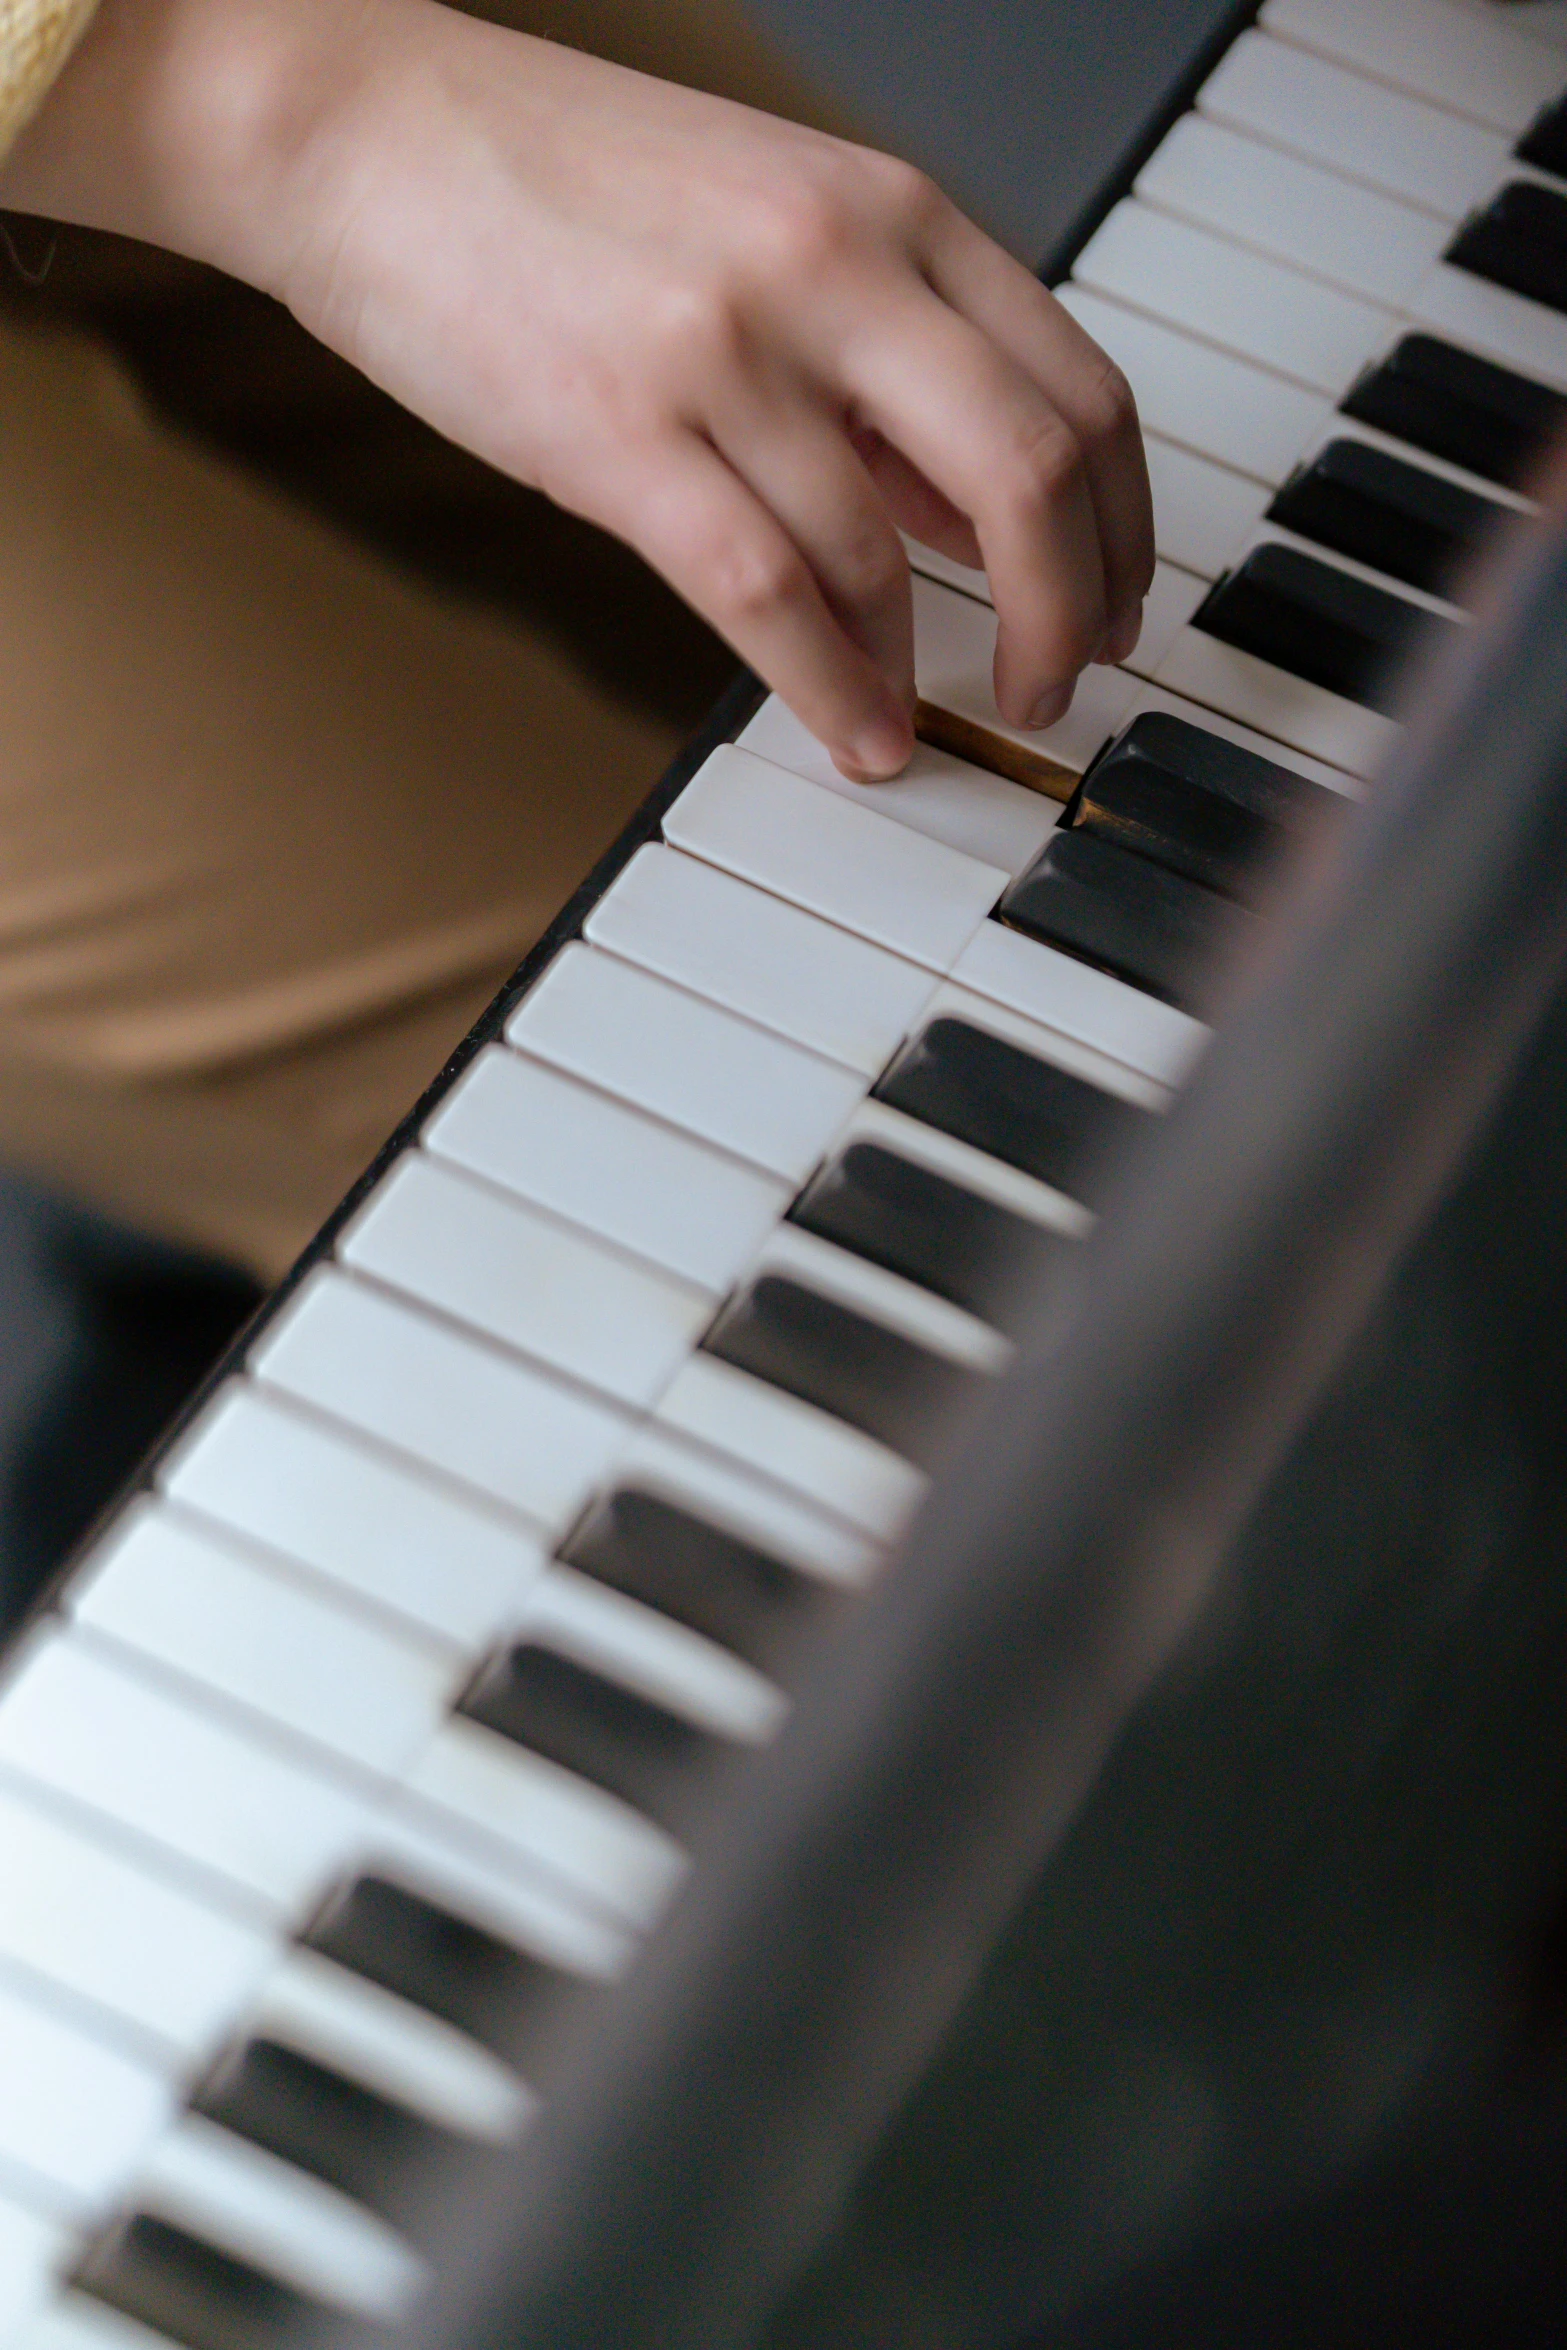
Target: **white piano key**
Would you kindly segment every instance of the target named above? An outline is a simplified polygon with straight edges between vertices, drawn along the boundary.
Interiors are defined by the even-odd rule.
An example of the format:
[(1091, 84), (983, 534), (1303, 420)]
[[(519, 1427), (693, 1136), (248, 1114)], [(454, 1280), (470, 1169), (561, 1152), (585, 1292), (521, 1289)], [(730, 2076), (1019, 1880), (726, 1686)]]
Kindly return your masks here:
[[(1567, 0), (1511, 0), (1508, 22), (1533, 38), (1559, 51), (1567, 50)], [(1495, 0), (1462, 0), (1462, 6), (1486, 16), (1492, 13)]]
[(404, 2315), (428, 2277), (425, 2266), (390, 2226), (339, 2191), (199, 2116), (189, 2115), (154, 2148), (136, 2184), (135, 2208), (198, 2238), (315, 2301), (367, 2320), (390, 2324)]
[(1349, 182), (1333, 172), (1284, 153), (1244, 133), (1194, 114), (1179, 121), (1136, 181), (1137, 197), (1376, 304), (1399, 308), (1450, 240), (1450, 224), (1399, 200)]
[(408, 1794), (488, 1842), (548, 1871), (629, 1924), (651, 1925), (680, 1880), (686, 1860), (674, 1841), (626, 1803), (484, 1726), (458, 1717), (444, 1726), (408, 1780)]
[(608, 1919), (548, 1873), (520, 1865), (513, 1853), (494, 1866), (488, 1857), (455, 1843), (441, 1818), (399, 1794), (373, 1816), (354, 1855), (352, 1876), (382, 1879), (477, 1927), (480, 1931), (555, 1970), (593, 1982), (611, 1982), (624, 1973), (637, 1944), (628, 1927)]
[[(590, 942), (864, 1076), (880, 1068), (931, 986), (928, 970), (700, 860), (660, 844), (641, 848), (595, 908), (584, 929)], [(897, 827), (894, 838), (939, 855), (934, 845)], [(827, 793), (816, 796), (851, 819), (858, 814)], [(804, 793), (817, 787), (789, 778)]]
[(703, 1635), (616, 1590), (565, 1567), (555, 1567), (537, 1586), (517, 1627), (522, 1635), (631, 1691), (714, 1736), (753, 1746), (767, 1743), (778, 1733), (789, 1709), (783, 1693), (762, 1674)]
[(910, 1281), (797, 1226), (787, 1224), (774, 1233), (760, 1253), (754, 1272), (787, 1278), (958, 1365), (983, 1374), (996, 1375), (1006, 1370), (1014, 1354), (1014, 1345), (983, 1321)]
[(1155, 681), (1192, 702), (1210, 706), (1257, 730), (1362, 778), (1369, 778), (1396, 741), (1399, 730), (1393, 721), (1226, 644), (1202, 631), (1187, 629), (1161, 667)]
[(1167, 562), (1210, 582), (1226, 569), (1261, 519), (1270, 497), (1267, 489), (1252, 479), (1146, 431), (1144, 444), (1152, 491), (1157, 547)]
[(40, 2311), (15, 2337), (5, 2336), (5, 2350), (177, 2350), (171, 2338), (145, 2326), (81, 2292), (69, 2291), (47, 2308)]
[(919, 691), (924, 699), (985, 735), (1054, 764), (1063, 776), (1079, 774), (1118, 726), (1136, 688), (1126, 671), (1092, 666), (1079, 678), (1071, 710), (1055, 726), (1036, 731), (1009, 727), (1000, 717), (994, 702), (992, 675), (998, 622), (990, 606), (917, 575), (913, 583)]
[[(988, 924), (975, 938), (953, 971), (955, 985), (1025, 1016), (1065, 1044), (1084, 1049), (1104, 1064), (1104, 1081), (1124, 1083), (1132, 1076), (1164, 1086), (1179, 1084), (1190, 1070), (1206, 1036), (1206, 1029), (1190, 1016), (1097, 969), (1000, 924)], [(948, 999), (944, 992), (931, 1001), (932, 1016)]]
[(271, 1909), (296, 1914), (315, 1897), (352, 1847), (366, 1812), (365, 1802), (350, 1789), (148, 1685), (67, 1637), (51, 1631), (29, 1642), (0, 1698), (0, 1769), (44, 1787), (129, 1832), (138, 1844), (164, 1848)]
[(651, 1402), (711, 1317), (712, 1297), (693, 1285), (632, 1262), (553, 1220), (495, 1195), (419, 1153), (409, 1153), (382, 1184), (339, 1243), (343, 1261), (534, 1357), (552, 1364), (621, 1401), (641, 1406)]
[(263, 1564), (228, 1550), (162, 1504), (142, 1503), (129, 1512), (69, 1587), (70, 1612), (79, 1625), (372, 1772), (394, 1774), (421, 1747), (447, 1708), (463, 1666), (444, 1643), (436, 1646), (355, 1615)]
[(1333, 413), (1324, 398), (1258, 366), (1224, 352), (1180, 329), (1074, 283), (1059, 290), (1063, 305), (1122, 368), (1132, 383), (1144, 427), (1273, 487), (1283, 481), (1302, 450)]
[(162, 1483), (171, 1497), (423, 1628), (470, 1653), (539, 1568), (540, 1548), (525, 1532), (465, 1502), (248, 1384), (226, 1386), (163, 1471)]
[(0, 2342), (10, 2346), (19, 2331), (41, 2317), (58, 2290), (58, 2277), (71, 2255), (74, 2241), (66, 2229), (7, 2199), (0, 2198)]
[(1558, 390), (1567, 390), (1567, 317), (1463, 270), (1441, 264), (1425, 278), (1411, 299), (1408, 315), (1416, 325), (1472, 348), (1508, 367), (1543, 380)]
[(877, 1570), (882, 1555), (876, 1546), (804, 1499), (756, 1479), (652, 1423), (641, 1430), (617, 1466), (615, 1487), (640, 1489), (665, 1500), (810, 1577), (844, 1589), (864, 1588)]
[(1393, 322), (1387, 312), (1130, 198), (1115, 208), (1077, 259), (1077, 280), (1335, 400), (1348, 390), (1366, 357), (1386, 340)]
[(1142, 629), (1137, 643), (1122, 667), (1134, 676), (1153, 676), (1178, 636), (1206, 598), (1207, 581), (1162, 559), (1156, 563), (1154, 577), (1143, 607)]
[(737, 739), (739, 746), (914, 831), (1014, 875), (1031, 863), (1056, 823), (1058, 806), (1035, 791), (926, 744), (918, 743), (908, 768), (893, 780), (862, 786), (839, 776), (827, 751), (776, 695), (771, 695)]
[(671, 845), (932, 971), (945, 972), (1007, 885), (1009, 873), (922, 837), (731, 745), (714, 751), (663, 819), (664, 836)]
[[(257, 1926), (227, 1916), (108, 1849), (101, 1841), (0, 1789), (0, 1957), (77, 1999), (85, 1999), (153, 2035), (188, 2060), (204, 2058), (250, 1997), (275, 1956), (275, 1937)], [(5, 2279), (4, 2208), (0, 2205), (0, 2297)]]
[(0, 2155), (43, 2183), (64, 2215), (91, 2216), (117, 2192), (130, 2168), (168, 2117), (171, 2087), (157, 2073), (113, 2051), (0, 1984)]
[(760, 1475), (796, 1489), (864, 1533), (884, 1543), (897, 1539), (926, 1486), (922, 1474), (887, 1448), (822, 1411), (712, 1356), (698, 1354), (676, 1375), (656, 1415), (663, 1426), (749, 1465)]
[(423, 1141), (431, 1151), (718, 1294), (728, 1288), (738, 1266), (780, 1213), (788, 1197), (786, 1186), (542, 1065), (493, 1046), (480, 1054), (428, 1125)]
[(435, 2128), (482, 2143), (504, 2145), (516, 2139), (538, 2102), (509, 2066), (454, 2025), (312, 1950), (295, 1948), (267, 1981), (245, 2025), (246, 2034), (286, 2047), (423, 2119)]
[(483, 1342), (467, 1337), (331, 1267), (314, 1274), (262, 1338), (250, 1366), (262, 1380), (528, 1515), (549, 1532), (557, 1532), (577, 1514), (625, 1440), (629, 1418)]
[(1506, 137), (1319, 55), (1250, 30), (1233, 45), (1198, 96), (1199, 111), (1447, 219), (1456, 222), (1501, 178), (1511, 146)]
[(1561, 87), (1561, 62), (1543, 45), (1509, 24), (1499, 9), (1486, 15), (1440, 0), (1290, 0), (1267, 0), (1260, 17), (1264, 30), (1341, 61), (1366, 74), (1508, 134), (1520, 134)]
[(1363, 796), (1364, 786), (1360, 778), (1256, 731), (1222, 712), (1199, 706), (1161, 686), (1146, 683), (1135, 700), (1129, 719), (1153, 712), (1171, 715), (1295, 771), (1341, 795), (1357, 799)]
[(1088, 1209), (1035, 1178), (884, 1103), (867, 1100), (841, 1137), (841, 1149), (858, 1142), (873, 1143), (1028, 1221), (1072, 1239), (1086, 1239), (1096, 1220)]
[(507, 1024), (508, 1042), (798, 1185), (863, 1092), (862, 1080), (842, 1067), (801, 1049), (607, 954), (570, 944), (559, 954)]

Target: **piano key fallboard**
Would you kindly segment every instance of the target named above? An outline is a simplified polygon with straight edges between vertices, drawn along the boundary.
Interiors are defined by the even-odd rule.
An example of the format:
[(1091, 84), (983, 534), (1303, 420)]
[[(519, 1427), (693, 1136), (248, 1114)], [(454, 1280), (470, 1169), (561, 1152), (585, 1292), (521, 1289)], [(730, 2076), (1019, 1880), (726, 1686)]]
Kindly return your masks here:
[(1461, 0), (1268, 0), (1084, 247), (1061, 298), (1132, 376), (1148, 430), (1160, 563), (1141, 645), (1042, 736), (1006, 729), (989, 693), (995, 626), (984, 579), (913, 549), (923, 745), (897, 784), (850, 786), (776, 700), (762, 701), (649, 811), (282, 1293), (245, 1349), (6, 1658), (0, 1714), (0, 2339), (6, 2350), (272, 2350), (345, 2320), (384, 2330), (416, 2303), (429, 2261), (428, 2178), (460, 2193), (525, 2127), (548, 2083), (558, 2016), (610, 1988), (681, 1883), (693, 1829), (732, 1765), (777, 1734), (800, 1657), (881, 1570), (940, 1459), (943, 1429), (1012, 1356), (1020, 1297), (1091, 1231), (1108, 1169), (1169, 1100), (1201, 1052), (1215, 986), (1265, 910), (1270, 860), (1357, 795), (1398, 729), (1389, 670), (1411, 642), (1464, 624), (1460, 560), (1476, 533), (1528, 507), (1528, 462), (1567, 408), (1567, 9)]

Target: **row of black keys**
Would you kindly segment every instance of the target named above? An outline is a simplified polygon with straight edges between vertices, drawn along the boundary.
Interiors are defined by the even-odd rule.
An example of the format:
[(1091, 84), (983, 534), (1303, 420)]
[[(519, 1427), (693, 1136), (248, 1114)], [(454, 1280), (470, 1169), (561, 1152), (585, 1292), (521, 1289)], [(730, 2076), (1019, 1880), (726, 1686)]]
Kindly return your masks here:
[[(1122, 868), (1235, 897), (1323, 794), (1300, 778), (1174, 719), (1142, 718), (1110, 747), (1084, 781), (1075, 828), (1054, 845), (1086, 845)], [(313, 2059), (262, 2035), (235, 2050), (204, 2085), (195, 2109), (255, 2144), (350, 2194), (421, 2240), (453, 2196), (470, 2191), (493, 2153), (453, 2138)], [(560, 1552), (564, 1563), (710, 1638), (779, 1680), (844, 1602), (803, 1575), (657, 1494), (624, 1485), (597, 1504)], [(812, 1179), (792, 1212), (801, 1225), (1008, 1329), (1016, 1328), (1036, 1279), (1069, 1242), (879, 1145), (863, 1141), (844, 1148)], [(878, 1099), (1084, 1201), (1145, 1114), (959, 1018), (939, 1017), (900, 1053), (877, 1088)], [(550, 2044), (578, 1992), (548, 1969), (400, 1885), (362, 1876), (329, 1904), (306, 1939), (315, 1950), (462, 2029), (547, 2087)], [(547, 1648), (515, 1646), (488, 1663), (463, 1702), (467, 1715), (684, 1831), (709, 1799), (726, 1756), (709, 1734)], [(973, 1376), (788, 1280), (763, 1275), (729, 1303), (706, 1342), (713, 1352), (922, 1458)], [(280, 2282), (149, 2215), (132, 2215), (95, 2246), (78, 2279), (82, 2288), (198, 2350), (269, 2350), (309, 2343), (325, 2330), (324, 2315)], [(1045, 858), (1008, 895), (1049, 896)]]
[[(1291, 547), (1265, 544), (1216, 585), (1193, 625), (1298, 676), (1377, 710), (1391, 709), (1399, 663), (1416, 642), (1454, 625), (1408, 599), (1320, 563)], [(1270, 520), (1315, 543), (1427, 592), (1448, 592), (1466, 553), (1507, 510), (1498, 502), (1362, 442), (1333, 441), (1286, 482), (1268, 509)], [(1341, 404), (1344, 413), (1418, 449), (1504, 485), (1523, 482), (1549, 439), (1567, 426), (1567, 399), (1538, 383), (1428, 335), (1412, 334), (1362, 376)], [(1567, 196), (1528, 181), (1512, 184), (1461, 230), (1447, 256), (1453, 263), (1558, 310), (1567, 311)], [(1566, 98), (1536, 128), (1521, 150), (1532, 160), (1549, 149), (1558, 171), (1567, 142)]]

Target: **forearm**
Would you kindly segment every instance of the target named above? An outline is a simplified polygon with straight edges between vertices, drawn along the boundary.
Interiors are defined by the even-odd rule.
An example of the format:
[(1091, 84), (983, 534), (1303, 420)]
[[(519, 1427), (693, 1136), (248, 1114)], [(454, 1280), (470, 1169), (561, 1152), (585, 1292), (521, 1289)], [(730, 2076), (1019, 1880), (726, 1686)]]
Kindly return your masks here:
[(41, 109), (0, 166), (0, 206), (130, 235), (215, 264), (255, 283), (276, 286), (301, 231), (311, 139), (322, 108), (331, 103), (384, 0), (101, 0), (95, 17)]

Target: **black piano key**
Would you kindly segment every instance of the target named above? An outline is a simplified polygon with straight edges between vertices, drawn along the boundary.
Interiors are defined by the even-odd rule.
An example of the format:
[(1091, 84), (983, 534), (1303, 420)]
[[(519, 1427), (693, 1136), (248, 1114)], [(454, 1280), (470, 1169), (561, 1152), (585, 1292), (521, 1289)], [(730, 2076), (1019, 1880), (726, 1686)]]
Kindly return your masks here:
[(1387, 358), (1365, 372), (1340, 405), (1345, 414), (1489, 480), (1508, 485), (1521, 484), (1544, 445), (1567, 420), (1567, 398), (1530, 379), (1426, 334), (1404, 336)]
[(274, 2279), (158, 2219), (137, 2213), (116, 2225), (90, 2249), (72, 2281), (80, 2292), (192, 2350), (314, 2350), (340, 2338), (342, 2319)]
[(1010, 1334), (1021, 1329), (1037, 1282), (1073, 1242), (874, 1142), (852, 1142), (820, 1171), (792, 1211), (792, 1219), (809, 1230), (914, 1281)]
[(1134, 720), (1087, 770), (1069, 817), (1074, 827), (1245, 904), (1265, 896), (1268, 875), (1290, 841), (1318, 824), (1340, 820), (1346, 804), (1336, 795), (1302, 775), (1189, 722), (1165, 713), (1147, 713)]
[(721, 1744), (711, 1734), (645, 1698), (555, 1652), (529, 1642), (490, 1662), (466, 1696), (461, 1710), (466, 1716), (604, 1789), (676, 1832), (689, 1823)]
[(1423, 634), (1455, 625), (1405, 599), (1283, 545), (1270, 543), (1254, 548), (1238, 568), (1217, 583), (1194, 618), (1193, 626), (1306, 680), (1373, 709), (1391, 714), (1399, 659)]
[(905, 1337), (781, 1275), (761, 1274), (727, 1307), (704, 1344), (710, 1352), (850, 1423), (919, 1465), (931, 1465), (947, 1427), (976, 1388), (982, 1375), (934, 1354)]
[(930, 1022), (901, 1052), (875, 1090), (875, 1097), (1008, 1163), (1091, 1206), (1102, 1170), (1139, 1128), (1147, 1112), (967, 1022), (945, 1014)]
[(1271, 520), (1317, 543), (1428, 591), (1442, 590), (1462, 554), (1487, 526), (1508, 511), (1497, 503), (1359, 441), (1335, 440), (1288, 479), (1268, 510)]
[(825, 1587), (661, 1496), (624, 1485), (597, 1503), (560, 1552), (565, 1563), (686, 1625), (767, 1673), (777, 1669), (803, 1631), (820, 1622), (834, 1597)]
[(391, 2220), (407, 2220), (407, 2207), (424, 2199), (438, 2166), (474, 2151), (424, 2120), (297, 2051), (258, 2036), (226, 2060), (193, 2100), (193, 2109), (255, 2145), (313, 2175)]
[(997, 911), (1004, 922), (1042, 941), (1085, 958), (1168, 1002), (1198, 1014), (1209, 1008), (1211, 989), (1233, 949), (1257, 919), (1231, 900), (1144, 857), (1084, 830), (1055, 832), (1033, 864), (1009, 886)]
[(1552, 309), (1567, 312), (1567, 194), (1531, 181), (1512, 181), (1462, 226), (1445, 256), (1451, 264)]
[(1515, 151), (1519, 159), (1563, 179), (1567, 179), (1567, 91), (1562, 96), (1545, 107), (1519, 142)]
[(561, 1988), (561, 1978), (549, 1967), (406, 1889), (372, 1876), (363, 1876), (334, 1898), (303, 1937), (308, 1947), (454, 2025), (526, 2071), (532, 2045)]

